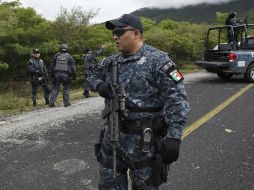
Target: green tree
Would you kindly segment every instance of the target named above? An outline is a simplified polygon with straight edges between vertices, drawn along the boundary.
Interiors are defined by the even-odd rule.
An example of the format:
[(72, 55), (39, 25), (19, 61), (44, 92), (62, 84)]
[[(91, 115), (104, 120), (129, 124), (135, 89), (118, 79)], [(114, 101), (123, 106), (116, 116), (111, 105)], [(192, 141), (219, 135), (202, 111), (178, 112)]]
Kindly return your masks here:
[(90, 19), (94, 17), (97, 14), (91, 10), (91, 11), (88, 12), (84, 11), (81, 7), (73, 7), (70, 12), (65, 8), (61, 7), (60, 12), (57, 17), (55, 21), (52, 24), (53, 32), (55, 40), (56, 39), (61, 43), (67, 43), (72, 48), (71, 51), (74, 52), (80, 52), (82, 46), (86, 46), (87, 44), (87, 39), (89, 27), (89, 23)]
[(196, 60), (201, 56), (203, 47), (205, 30), (207, 30), (207, 26), (205, 25), (191, 24), (187, 22), (178, 22), (171, 20), (164, 20), (151, 27), (145, 34), (145, 40), (150, 44), (164, 51), (169, 53), (177, 62), (185, 62), (191, 60)]
[(20, 7), (19, 1), (15, 1), (11, 2), (4, 2), (0, 4), (0, 62), (9, 64), (9, 69), (0, 76), (1, 80), (11, 78), (18, 79), (26, 77), (26, 64), (31, 54), (33, 48), (41, 48), (42, 55), (46, 55), (54, 51), (57, 43), (54, 39), (52, 34), (51, 23), (43, 18), (37, 14), (35, 10), (31, 8), (26, 8)]
[(228, 15), (228, 13), (226, 13), (216, 12), (216, 22), (220, 25), (225, 25), (225, 21)]

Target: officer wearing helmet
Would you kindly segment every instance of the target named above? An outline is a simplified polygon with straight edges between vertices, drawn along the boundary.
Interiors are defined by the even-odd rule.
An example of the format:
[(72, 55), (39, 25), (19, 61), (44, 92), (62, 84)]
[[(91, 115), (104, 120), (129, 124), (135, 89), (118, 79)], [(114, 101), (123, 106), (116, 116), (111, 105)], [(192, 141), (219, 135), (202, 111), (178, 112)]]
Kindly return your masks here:
[(71, 104), (69, 100), (69, 81), (71, 76), (73, 80), (76, 80), (76, 67), (75, 62), (71, 55), (67, 52), (68, 50), (68, 45), (66, 44), (61, 44), (60, 47), (60, 52), (54, 55), (51, 62), (52, 62), (52, 71), (53, 83), (52, 94), (51, 92), (49, 107), (54, 107), (55, 106), (55, 102), (57, 98), (59, 90), (61, 84), (63, 84), (63, 98), (64, 106), (66, 107), (71, 105)]
[(235, 12), (230, 12), (228, 15), (228, 16), (225, 21), (225, 24), (228, 25), (234, 25), (232, 26), (236, 25), (235, 15), (236, 17), (237, 15), (237, 13)]
[(32, 87), (32, 99), (34, 108), (36, 105), (37, 107), (37, 100), (36, 102), (37, 97), (38, 87), (41, 86), (43, 87), (44, 91), (45, 105), (49, 104), (49, 98), (50, 90), (48, 84), (48, 73), (43, 60), (40, 57), (40, 52), (37, 48), (33, 50), (32, 58), (28, 61), (28, 73), (30, 76), (30, 80)]
[(237, 20), (236, 22), (235, 16), (237, 16), (237, 13), (235, 12), (230, 12), (228, 15), (228, 16), (225, 21), (225, 24), (229, 26), (227, 29), (227, 31), (228, 43), (232, 43), (237, 42), (237, 38), (238, 32), (237, 28), (233, 28), (233, 32), (231, 29), (231, 26), (236, 26), (237, 24)]

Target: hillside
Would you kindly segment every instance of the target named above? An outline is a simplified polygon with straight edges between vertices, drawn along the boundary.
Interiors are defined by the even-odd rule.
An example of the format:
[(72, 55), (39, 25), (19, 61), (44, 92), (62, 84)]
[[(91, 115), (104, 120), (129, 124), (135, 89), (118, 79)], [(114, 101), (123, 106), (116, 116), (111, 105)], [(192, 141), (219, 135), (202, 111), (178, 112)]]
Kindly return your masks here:
[(142, 16), (153, 19), (157, 21), (163, 20), (166, 19), (170, 19), (178, 21), (186, 21), (198, 23), (207, 23), (211, 24), (216, 22), (216, 12), (227, 13), (233, 11), (237, 12), (239, 18), (243, 18), (247, 15), (249, 15), (249, 23), (254, 23), (254, 4), (253, 0), (233, 0), (227, 3), (213, 4), (209, 4), (205, 3), (193, 6), (187, 6), (177, 9), (172, 8), (168, 9), (147, 8), (143, 8), (133, 12), (132, 14), (139, 16)]

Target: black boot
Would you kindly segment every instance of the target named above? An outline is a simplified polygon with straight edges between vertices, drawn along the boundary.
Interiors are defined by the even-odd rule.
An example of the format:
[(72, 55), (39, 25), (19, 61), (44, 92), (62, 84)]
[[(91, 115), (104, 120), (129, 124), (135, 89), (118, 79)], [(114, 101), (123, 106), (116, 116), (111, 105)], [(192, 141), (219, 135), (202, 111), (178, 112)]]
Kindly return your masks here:
[(45, 105), (48, 105), (49, 103), (49, 99), (45, 99)]
[(67, 103), (63, 106), (66, 107), (71, 106), (71, 103)]
[(53, 103), (49, 103), (48, 106), (51, 107), (55, 107), (55, 104)]
[(49, 99), (45, 99), (45, 105), (49, 105)]
[(33, 102), (33, 107), (36, 107), (37, 105), (37, 103), (35, 99)]
[(85, 98), (88, 98), (92, 96), (89, 95), (89, 91), (85, 91), (84, 94)]

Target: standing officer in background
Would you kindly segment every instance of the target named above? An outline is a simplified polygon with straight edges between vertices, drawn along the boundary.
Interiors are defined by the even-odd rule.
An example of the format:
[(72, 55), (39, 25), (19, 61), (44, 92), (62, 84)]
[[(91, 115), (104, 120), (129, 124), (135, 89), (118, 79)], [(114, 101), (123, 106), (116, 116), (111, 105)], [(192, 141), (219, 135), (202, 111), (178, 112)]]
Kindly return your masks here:
[[(100, 164), (100, 170), (99, 189), (128, 190), (127, 177), (127, 170), (130, 169), (130, 175), (133, 189), (158, 190), (160, 185), (166, 182), (167, 178), (167, 166), (178, 159), (182, 133), (187, 117), (189, 110), (189, 106), (185, 89), (182, 82), (183, 77), (177, 69), (175, 64), (166, 53), (150, 46), (143, 42), (143, 27), (139, 18), (130, 14), (126, 14), (115, 20), (106, 22), (106, 28), (111, 30), (116, 46), (120, 53), (114, 55), (101, 62), (91, 75), (87, 80), (92, 88), (105, 98), (105, 107), (110, 106), (114, 95), (112, 92), (112, 77), (113, 73), (117, 73), (117, 78), (118, 84), (125, 93), (125, 114), (120, 115), (119, 123), (120, 133), (119, 140), (116, 146), (116, 162), (113, 163), (114, 156), (113, 155), (110, 130), (108, 126), (102, 132), (100, 144), (96, 146), (96, 154)], [(113, 65), (117, 65), (117, 72), (112, 72)], [(110, 125), (111, 120), (106, 115), (107, 125)], [(112, 167), (116, 163), (116, 172)]]
[(53, 86), (52, 93), (51, 93), (49, 106), (54, 108), (55, 104), (55, 102), (57, 98), (59, 90), (61, 83), (63, 84), (63, 98), (64, 106), (66, 107), (71, 105), (70, 101), (69, 100), (69, 85), (70, 75), (74, 81), (75, 79), (76, 81), (76, 66), (74, 60), (71, 55), (67, 53), (68, 48), (67, 44), (61, 44), (60, 47), (60, 52), (55, 55), (52, 59), (53, 69), (52, 67)]
[[(85, 54), (82, 59), (83, 60), (84, 68), (84, 76), (86, 81), (86, 78), (91, 75), (92, 71), (93, 70), (95, 66), (97, 61), (95, 56), (92, 52), (92, 49), (90, 48), (86, 48), (85, 50)], [(90, 88), (89, 84), (85, 81), (84, 85), (84, 90), (83, 95), (87, 98), (91, 97), (89, 95)]]
[[(237, 24), (237, 20), (236, 22), (235, 16), (238, 14), (236, 12), (232, 12), (228, 14), (228, 16), (225, 21), (225, 25), (234, 26), (238, 25)], [(233, 43), (234, 41), (236, 42), (237, 40), (238, 30), (234, 28), (233, 29), (234, 34), (233, 34), (231, 29), (229, 28), (231, 27), (228, 27), (227, 32), (228, 41), (229, 43)]]
[(31, 77), (32, 92), (32, 96), (33, 106), (37, 106), (37, 100), (36, 102), (37, 97), (38, 87), (41, 86), (43, 87), (44, 91), (45, 105), (49, 104), (49, 98), (50, 90), (48, 84), (48, 74), (47, 70), (43, 61), (40, 57), (40, 53), (39, 49), (35, 49), (34, 48), (32, 57), (28, 62), (28, 73)]
[(237, 14), (236, 12), (231, 12), (230, 14), (229, 12), (227, 19), (226, 17), (225, 24), (228, 25), (232, 25), (233, 26), (237, 24), (235, 17)]

